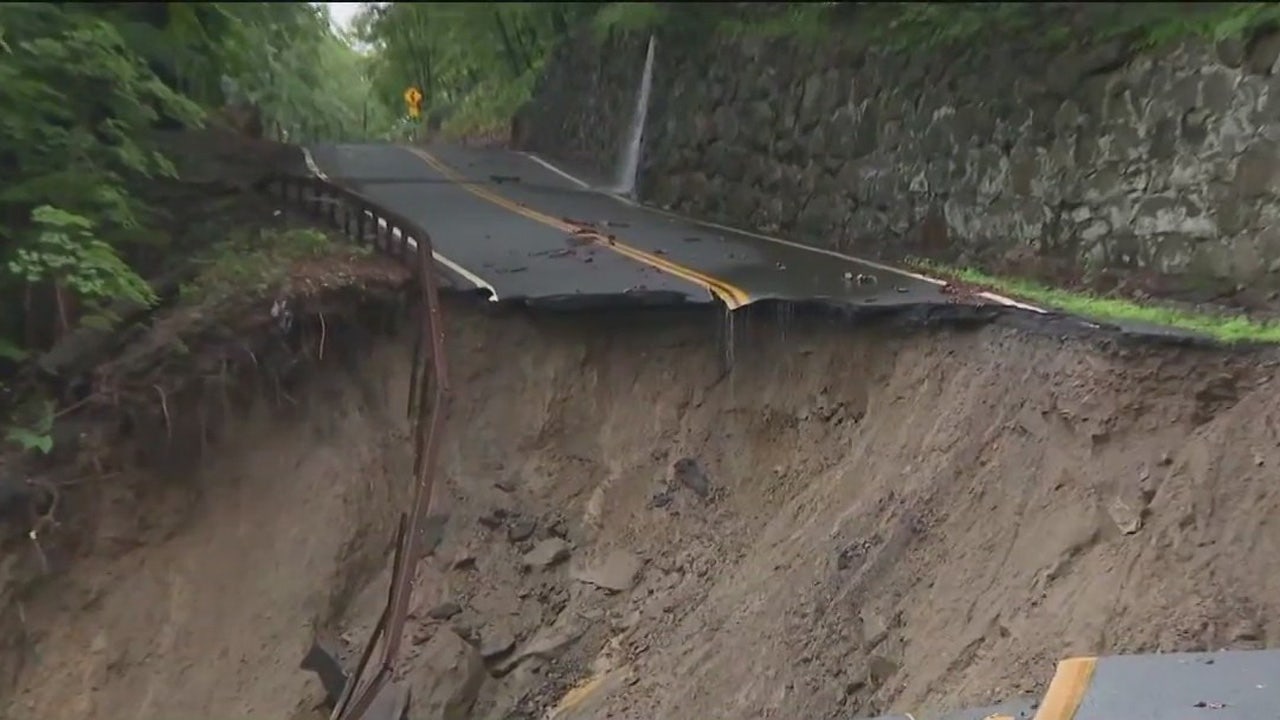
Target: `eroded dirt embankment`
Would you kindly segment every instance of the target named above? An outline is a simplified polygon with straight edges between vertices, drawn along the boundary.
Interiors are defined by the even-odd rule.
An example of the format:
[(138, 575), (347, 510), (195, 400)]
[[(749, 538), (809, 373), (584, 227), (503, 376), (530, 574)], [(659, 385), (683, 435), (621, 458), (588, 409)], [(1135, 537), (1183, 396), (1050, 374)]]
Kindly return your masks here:
[[(1280, 640), (1280, 485), (1280, 399), (1265, 360), (1188, 351), (1115, 351), (998, 328), (913, 334), (813, 320), (739, 322), (734, 373), (725, 377), (713, 317), (671, 313), (538, 316), (455, 301), (447, 306), (455, 390), (438, 507), (450, 515), (440, 544), (421, 563), (407, 673), (414, 681), (417, 718), (537, 718), (590, 676), (604, 678), (566, 701), (556, 718), (652, 718), (849, 717), (883, 710), (967, 704), (1043, 689), (1058, 658), (1077, 653), (1263, 646)], [(408, 449), (399, 420), (409, 343), (383, 345), (359, 365), (369, 391), (337, 375), (311, 385), (307, 409), (289, 421), (248, 422), (192, 482), (202, 489), (199, 507), (132, 549), (89, 559), (72, 570), (74, 591), (40, 595), (25, 609), (40, 651), (20, 674), (14, 707), (48, 718), (286, 716), (320, 699), (319, 683), (295, 669), (316, 624), (324, 622), (352, 547), (385, 550), (397, 501), (408, 492)], [(358, 641), (380, 610), (386, 573), (334, 620), (334, 631)], [(164, 518), (163, 492), (112, 514)]]

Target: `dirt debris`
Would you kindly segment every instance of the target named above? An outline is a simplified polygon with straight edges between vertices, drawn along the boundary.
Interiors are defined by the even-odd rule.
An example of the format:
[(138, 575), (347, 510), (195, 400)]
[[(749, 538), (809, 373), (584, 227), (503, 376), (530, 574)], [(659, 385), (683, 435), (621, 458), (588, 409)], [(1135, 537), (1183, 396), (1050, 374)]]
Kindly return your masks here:
[(569, 544), (560, 538), (551, 537), (541, 541), (523, 555), (522, 562), (526, 569), (534, 570), (548, 568), (558, 564), (568, 559), (571, 553)]
[(570, 575), (573, 579), (610, 592), (620, 592), (629, 590), (634, 586), (644, 561), (633, 553), (623, 550), (613, 550), (571, 569)]
[[(1266, 403), (1271, 365), (1189, 352), (1114, 351), (998, 329), (903, 338), (864, 330), (857, 335), (819, 322), (753, 333), (753, 354), (721, 385), (709, 335), (696, 325), (629, 333), (577, 326), (580, 320), (517, 318), (498, 333), (532, 355), (560, 346), (516, 376), (490, 385), (504, 370), (472, 368), (460, 421), (514, 449), (497, 472), (459, 451), (457, 476), (475, 479), (449, 493), (459, 507), (489, 502), (468, 497), (471, 488), (488, 487), (517, 501), (516, 511), (544, 529), (556, 513), (575, 546), (567, 561), (527, 574), (521, 568), (529, 547), (502, 537), (471, 548), (482, 571), (464, 579), (478, 616), (508, 628), (517, 639), (476, 703), (476, 718), (660, 718), (792, 715), (826, 717), (987, 702), (1043, 689), (1057, 658), (1073, 653), (1257, 645), (1276, 635), (1257, 608), (1272, 603), (1250, 571), (1248, 621), (1232, 619), (1239, 604), (1188, 579), (1155, 548), (1183, 531), (1170, 515), (1171, 484), (1219, 495), (1225, 488), (1188, 479), (1187, 472), (1212, 472), (1234, 454), (1225, 430), (1246, 424), (1242, 403)], [(580, 578), (591, 561), (610, 556), (631, 558), (645, 569), (610, 592)], [(1266, 554), (1187, 549), (1217, 576), (1240, 566), (1274, 566)], [(525, 648), (564, 627), (582, 635), (551, 654), (522, 657)], [(453, 341), (479, 348), (492, 343), (482, 324), (463, 324)], [(1261, 520), (1257, 506), (1222, 498), (1236, 507), (1232, 533)], [(634, 410), (619, 388), (644, 388), (646, 408)], [(498, 414), (489, 394), (530, 400)], [(1274, 429), (1252, 441), (1275, 463)], [(1154, 617), (1146, 592), (1157, 586), (1165, 603)], [(1249, 540), (1275, 549), (1280, 539), (1264, 533)]]

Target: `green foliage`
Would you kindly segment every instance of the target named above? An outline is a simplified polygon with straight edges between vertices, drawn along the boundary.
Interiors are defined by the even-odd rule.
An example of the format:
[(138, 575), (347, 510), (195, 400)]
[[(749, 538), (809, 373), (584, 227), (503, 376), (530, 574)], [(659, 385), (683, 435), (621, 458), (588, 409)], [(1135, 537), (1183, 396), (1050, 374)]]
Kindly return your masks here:
[(868, 9), (866, 19), (870, 40), (899, 51), (910, 50), (925, 50), (942, 47), (950, 47), (975, 41), (985, 33), (1031, 32), (1037, 9), (1026, 3), (900, 3)]
[(592, 20), (592, 25), (598, 36), (602, 37), (612, 32), (632, 33), (650, 31), (662, 25), (671, 18), (671, 13), (663, 3), (645, 2), (619, 2), (615, 3), (605, 3)]
[(29, 357), (29, 353), (19, 345), (10, 340), (0, 337), (0, 360), (3, 360), (16, 363), (23, 362)]
[(1280, 23), (1280, 7), (1273, 3), (1222, 3), (1193, 5), (1178, 3), (1109, 3), (1104, 7), (1093, 8), (1102, 37), (1132, 36), (1140, 47), (1153, 48), (1190, 37), (1213, 41), (1244, 37), (1256, 28)]
[(715, 28), (718, 33), (732, 37), (758, 37), (767, 38), (790, 37), (805, 41), (817, 41), (828, 37), (832, 28), (832, 17), (836, 3), (794, 3), (776, 9), (766, 8), (747, 15), (737, 14), (719, 18)]
[(300, 260), (319, 256), (333, 251), (334, 243), (330, 236), (314, 229), (292, 229), (284, 231), (262, 231), (258, 233), (240, 233), (215, 246), (195, 260), (202, 267), (197, 277), (180, 288), (180, 300), (187, 305), (217, 304), (233, 298), (260, 295), (276, 286), (287, 277), (292, 264)]
[(957, 47), (998, 36), (1051, 47), (1074, 41), (1086, 42), (1119, 38), (1131, 39), (1137, 47), (1152, 48), (1194, 36), (1213, 41), (1244, 36), (1257, 27), (1280, 24), (1280, 5), (1269, 3), (1099, 3), (1070, 7), (1031, 3), (930, 3), (839, 3), (835, 6), (853, 6), (856, 22), (842, 23), (840, 32), (857, 35), (875, 45), (885, 46), (898, 51), (925, 51), (948, 47)]
[(299, 142), (322, 140), (355, 140), (384, 132), (393, 120), (387, 104), (369, 92), (370, 60), (354, 50), (348, 42), (333, 31), (326, 11), (312, 3), (248, 3), (227, 5), (231, 32), (227, 66), (235, 72), (226, 76), (232, 99), (247, 100), (261, 109), (266, 125), (280, 137)]
[(484, 80), (457, 104), (453, 112), (442, 125), (441, 132), (447, 137), (488, 136), (504, 134), (508, 127), (508, 121), (514, 114), (531, 96), (536, 74), (529, 72), (517, 78), (506, 81)]
[(55, 417), (55, 406), (53, 402), (44, 399), (30, 403), (12, 418), (5, 428), (5, 440), (24, 451), (38, 451), (47, 455), (53, 448), (52, 428)]
[(198, 120), (200, 109), (160, 81), (138, 56), (130, 52), (112, 24), (76, 10), (62, 10), (51, 4), (19, 3), (5, 8), (6, 36), (14, 39), (0, 58), (0, 106), (13, 109), (0, 117), (0, 164), (6, 171), (6, 184), (0, 191), (0, 219), (10, 219), (0, 226), (0, 237), (12, 243), (22, 223), (36, 206), (50, 205), (94, 220), (103, 233), (117, 240), (120, 231), (138, 227), (138, 204), (121, 185), (127, 177), (172, 174), (172, 166), (139, 139), (163, 115), (189, 123)]
[[(175, 166), (157, 150), (156, 131), (198, 127), (211, 113), (232, 105), (238, 120), (260, 115), (266, 132), (291, 140), (355, 140), (390, 128), (395, 117), (369, 88), (373, 63), (333, 30), (323, 3), (54, 3), (13, 2), (0, 11), (0, 155), (0, 303), (25, 310), (0, 317), (0, 337), (39, 341), (39, 348), (0, 339), (0, 360), (23, 363), (68, 329), (62, 322), (109, 327), (113, 319), (108, 309), (120, 301), (146, 307), (158, 299), (133, 264), (164, 249), (167, 235), (147, 226), (155, 216), (137, 197), (138, 180), (174, 177)], [(256, 261), (287, 259), (321, 235), (287, 234), (254, 239), (270, 248), (243, 247), (239, 275), (234, 262), (217, 263), (204, 289), (235, 294), (237, 282), (256, 288), (263, 275), (245, 270)], [(47, 450), (44, 427), (26, 400), (5, 437), (27, 449)]]
[(417, 86), (424, 94), (423, 113), (426, 118), (448, 116), (448, 128), (455, 133), (488, 132), (505, 125), (516, 108), (527, 99), (535, 79), (550, 51), (575, 28), (589, 20), (604, 4), (580, 3), (458, 3), (408, 3), (368, 4), (357, 22), (357, 37), (373, 49), (371, 80), (379, 101), (396, 107), (399, 115), (407, 113), (401, 95), (408, 86)]
[(1007, 38), (1053, 48), (1071, 42), (1126, 37), (1142, 47), (1152, 47), (1194, 36), (1215, 40), (1244, 36), (1257, 27), (1280, 25), (1280, 3), (1131, 3), (1057, 4), (1004, 2), (982, 3), (894, 3), (818, 2), (814, 3), (600, 3), (591, 23), (598, 32), (646, 32), (660, 28), (692, 35), (708, 30), (730, 37), (789, 38), (804, 43), (853, 41), (898, 52), (930, 52)]
[(31, 214), (36, 229), (33, 240), (20, 246), (8, 264), (8, 270), (13, 276), (30, 283), (52, 280), (69, 288), (85, 301), (100, 302), (122, 299), (146, 306), (154, 304), (156, 297), (151, 287), (130, 268), (110, 245), (94, 236), (94, 222), (86, 217), (43, 204)]

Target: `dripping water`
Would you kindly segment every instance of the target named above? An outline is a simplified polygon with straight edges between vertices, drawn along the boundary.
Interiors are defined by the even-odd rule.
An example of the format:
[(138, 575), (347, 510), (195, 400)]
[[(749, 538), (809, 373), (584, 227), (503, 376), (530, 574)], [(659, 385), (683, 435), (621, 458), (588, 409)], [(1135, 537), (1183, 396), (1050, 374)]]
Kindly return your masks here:
[(734, 365), (734, 352), (735, 340), (734, 315), (732, 310), (727, 305), (724, 309), (724, 313), (722, 325), (722, 356), (723, 368), (727, 373), (731, 373)]
[(649, 104), (654, 56), (655, 38), (650, 35), (634, 112), (622, 154), (618, 174), (613, 192), (619, 195), (634, 197), (644, 128)]
[(727, 393), (729, 406), (733, 406), (736, 402), (736, 375), (734, 371), (736, 346), (738, 339), (737, 317), (734, 311), (726, 305), (723, 309), (723, 314), (720, 326), (720, 343), (721, 377), (728, 385)]
[(780, 338), (785, 345), (787, 337), (787, 332), (795, 314), (794, 305), (789, 302), (779, 302), (774, 309), (777, 327), (779, 328)]

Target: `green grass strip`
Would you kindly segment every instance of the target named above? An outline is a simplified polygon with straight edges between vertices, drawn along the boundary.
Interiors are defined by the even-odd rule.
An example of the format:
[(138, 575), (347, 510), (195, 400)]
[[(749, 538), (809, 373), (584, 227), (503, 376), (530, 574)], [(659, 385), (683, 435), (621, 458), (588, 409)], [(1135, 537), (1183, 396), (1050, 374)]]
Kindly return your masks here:
[(1240, 315), (1221, 316), (1152, 305), (1145, 305), (1126, 299), (1102, 297), (1082, 291), (1071, 291), (1047, 286), (1025, 279), (993, 276), (971, 268), (955, 268), (928, 260), (910, 259), (907, 264), (923, 272), (995, 291), (1023, 301), (1070, 314), (1103, 322), (1136, 322), (1175, 328), (1202, 334), (1224, 343), (1280, 343), (1280, 322), (1258, 321)]

